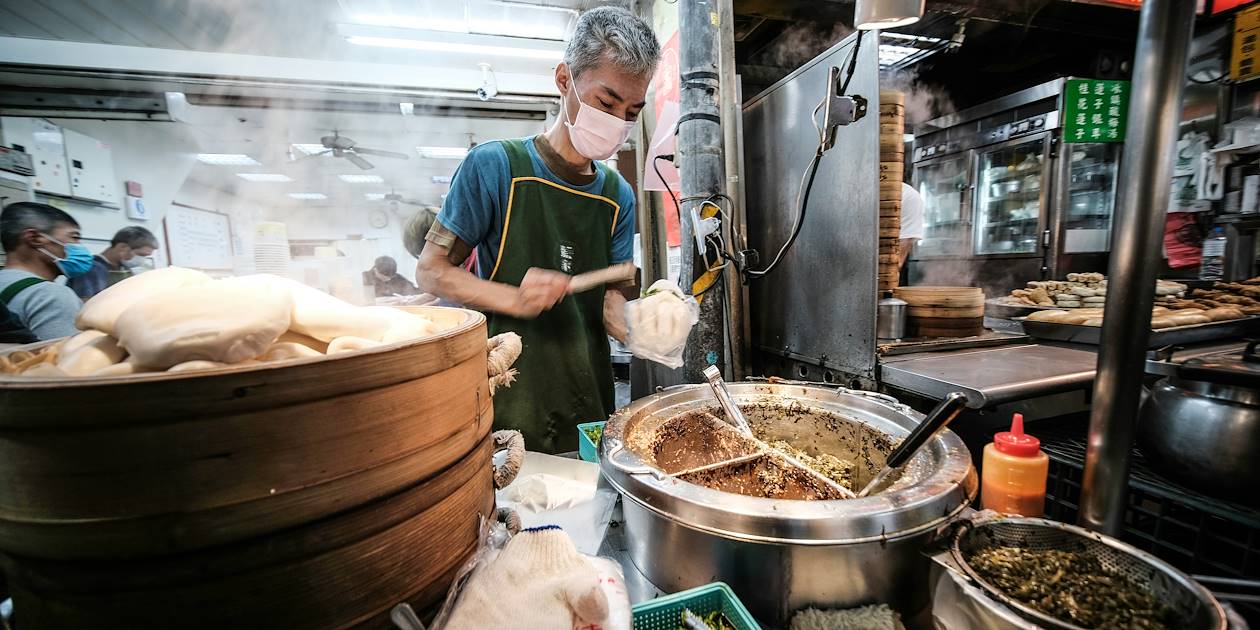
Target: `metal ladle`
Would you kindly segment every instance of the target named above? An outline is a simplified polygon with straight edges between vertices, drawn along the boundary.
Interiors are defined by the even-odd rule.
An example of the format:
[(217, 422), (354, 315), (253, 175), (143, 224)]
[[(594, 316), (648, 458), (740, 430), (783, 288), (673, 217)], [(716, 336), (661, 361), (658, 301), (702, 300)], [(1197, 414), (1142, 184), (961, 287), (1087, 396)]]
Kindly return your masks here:
[(960, 414), (967, 401), (966, 395), (961, 392), (952, 392), (943, 399), (887, 458), (885, 465), (873, 479), (857, 494), (858, 498), (866, 497), (885, 482), (888, 476), (908, 462), (916, 452)]

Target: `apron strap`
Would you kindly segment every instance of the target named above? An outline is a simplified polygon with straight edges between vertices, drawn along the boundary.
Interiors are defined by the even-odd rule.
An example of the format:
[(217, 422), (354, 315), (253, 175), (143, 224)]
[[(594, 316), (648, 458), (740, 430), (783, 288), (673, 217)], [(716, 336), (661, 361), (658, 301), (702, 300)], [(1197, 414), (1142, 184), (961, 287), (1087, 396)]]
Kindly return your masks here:
[(501, 140), (501, 143), (508, 157), (511, 178), (534, 177), (535, 174), (530, 156), (525, 146), (525, 141), (520, 139)]
[(0, 293), (0, 304), (7, 306), (10, 301), (19, 293), (32, 286), (45, 282), (42, 278), (34, 277), (26, 277), (18, 280), (12, 283)]

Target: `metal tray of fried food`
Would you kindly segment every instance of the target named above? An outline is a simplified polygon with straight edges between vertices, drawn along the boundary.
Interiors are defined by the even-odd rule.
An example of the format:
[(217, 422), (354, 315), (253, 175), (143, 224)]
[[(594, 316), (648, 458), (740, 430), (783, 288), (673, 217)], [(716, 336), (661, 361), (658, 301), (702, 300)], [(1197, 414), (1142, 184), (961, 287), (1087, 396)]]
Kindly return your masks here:
[[(1152, 330), (1147, 341), (1146, 348), (1155, 348), (1173, 345), (1182, 345), (1213, 340), (1242, 337), (1260, 332), (1260, 317), (1251, 316), (1240, 319), (1213, 322)], [(1026, 335), (1040, 339), (1092, 345), (1101, 345), (1102, 327), (1029, 320), (1019, 320)]]

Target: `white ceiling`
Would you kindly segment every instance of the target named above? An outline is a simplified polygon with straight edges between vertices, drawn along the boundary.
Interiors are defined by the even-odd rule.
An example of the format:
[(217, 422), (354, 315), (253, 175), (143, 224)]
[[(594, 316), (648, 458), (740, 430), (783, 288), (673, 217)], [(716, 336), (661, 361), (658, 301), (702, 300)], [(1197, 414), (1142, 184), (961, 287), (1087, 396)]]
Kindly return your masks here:
[[(476, 71), (478, 61), (490, 61), (496, 72), (548, 76), (555, 61), (370, 47), (348, 44), (345, 36), (346, 28), (372, 27), (370, 16), (397, 16), (400, 22), (389, 26), (417, 29), (440, 23), (446, 28), (465, 28), (474, 35), (509, 25), (541, 33), (571, 30), (574, 11), (602, 4), (625, 4), (615, 0), (24, 0), (0, 3), (0, 36), (162, 49), (366, 63), (385, 63), (413, 67), (418, 74), (434, 66)], [(433, 175), (451, 175), (459, 161), (423, 159), (416, 153), (415, 146), (466, 146), (491, 139), (527, 136), (543, 129), (540, 120), (419, 116), (405, 117), (395, 108), (378, 113), (355, 111), (317, 111), (286, 108), (273, 102), (269, 108), (190, 104), (177, 121), (151, 124), (190, 127), (200, 153), (246, 153), (263, 164), (252, 167), (197, 165), (188, 179), (193, 183), (236, 194), (261, 207), (308, 206), (340, 206), (371, 204), (363, 193), (395, 193), (436, 206), (449, 186), (432, 182)], [(408, 154), (409, 160), (367, 157), (376, 167), (366, 172), (343, 158), (317, 157), (290, 163), (288, 154), (291, 143), (317, 143), (335, 129), (363, 146)], [(282, 183), (252, 183), (235, 176), (237, 172), (282, 173), (294, 181)], [(381, 184), (347, 184), (337, 178), (338, 173), (381, 175)], [(322, 201), (295, 201), (285, 195), (290, 192), (322, 192), (330, 198)], [(94, 89), (109, 89), (110, 79), (102, 76)], [(502, 37), (503, 45), (511, 46), (515, 38)]]
[(363, 18), (377, 17), (376, 26), (383, 26), (396, 17), (396, 26), (447, 28), (464, 25), (473, 33), (506, 25), (518, 29), (517, 35), (534, 36), (570, 26), (574, 10), (602, 4), (618, 4), (615, 0), (213, 0), (24, 0), (0, 3), (0, 36), (4, 36), (183, 50), (346, 61), (437, 64), (475, 68), (477, 61), (486, 61), (502, 72), (536, 72), (554, 63), (505, 55), (489, 58), (481, 55), (378, 48), (348, 44), (340, 30), (346, 25), (364, 25)]
[[(387, 114), (296, 111), (214, 106), (196, 107), (188, 122), (201, 153), (243, 153), (262, 163), (258, 166), (238, 167), (197, 164), (189, 178), (198, 183), (254, 200), (262, 208), (288, 205), (339, 206), (368, 204), (364, 194), (396, 192), (404, 197), (437, 206), (450, 186), (432, 181), (433, 176), (452, 175), (459, 160), (420, 158), (416, 146), (464, 147), (492, 139), (522, 137), (542, 131), (543, 121), (414, 116), (406, 117), (399, 113)], [(316, 156), (290, 161), (290, 150), (292, 143), (319, 144), (321, 136), (331, 135), (333, 130), (358, 142), (358, 146), (407, 154), (408, 160), (363, 155), (375, 167), (365, 171), (344, 158)], [(292, 182), (273, 183), (247, 182), (236, 173), (271, 173), (289, 176)], [(383, 183), (349, 184), (338, 179), (339, 174), (368, 174), (381, 176)], [(288, 192), (322, 192), (330, 198), (318, 201), (295, 201), (287, 197)]]

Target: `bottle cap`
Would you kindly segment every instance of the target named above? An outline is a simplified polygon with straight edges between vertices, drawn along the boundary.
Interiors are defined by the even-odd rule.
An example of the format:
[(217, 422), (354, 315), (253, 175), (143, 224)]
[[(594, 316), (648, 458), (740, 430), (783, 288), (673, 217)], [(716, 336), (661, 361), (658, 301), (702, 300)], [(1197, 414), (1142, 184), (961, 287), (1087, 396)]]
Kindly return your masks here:
[(1039, 452), (1040, 441), (1036, 437), (1024, 433), (1023, 426), (1023, 415), (1015, 412), (1009, 432), (999, 432), (994, 437), (994, 446), (999, 452), (1018, 457), (1035, 457)]

